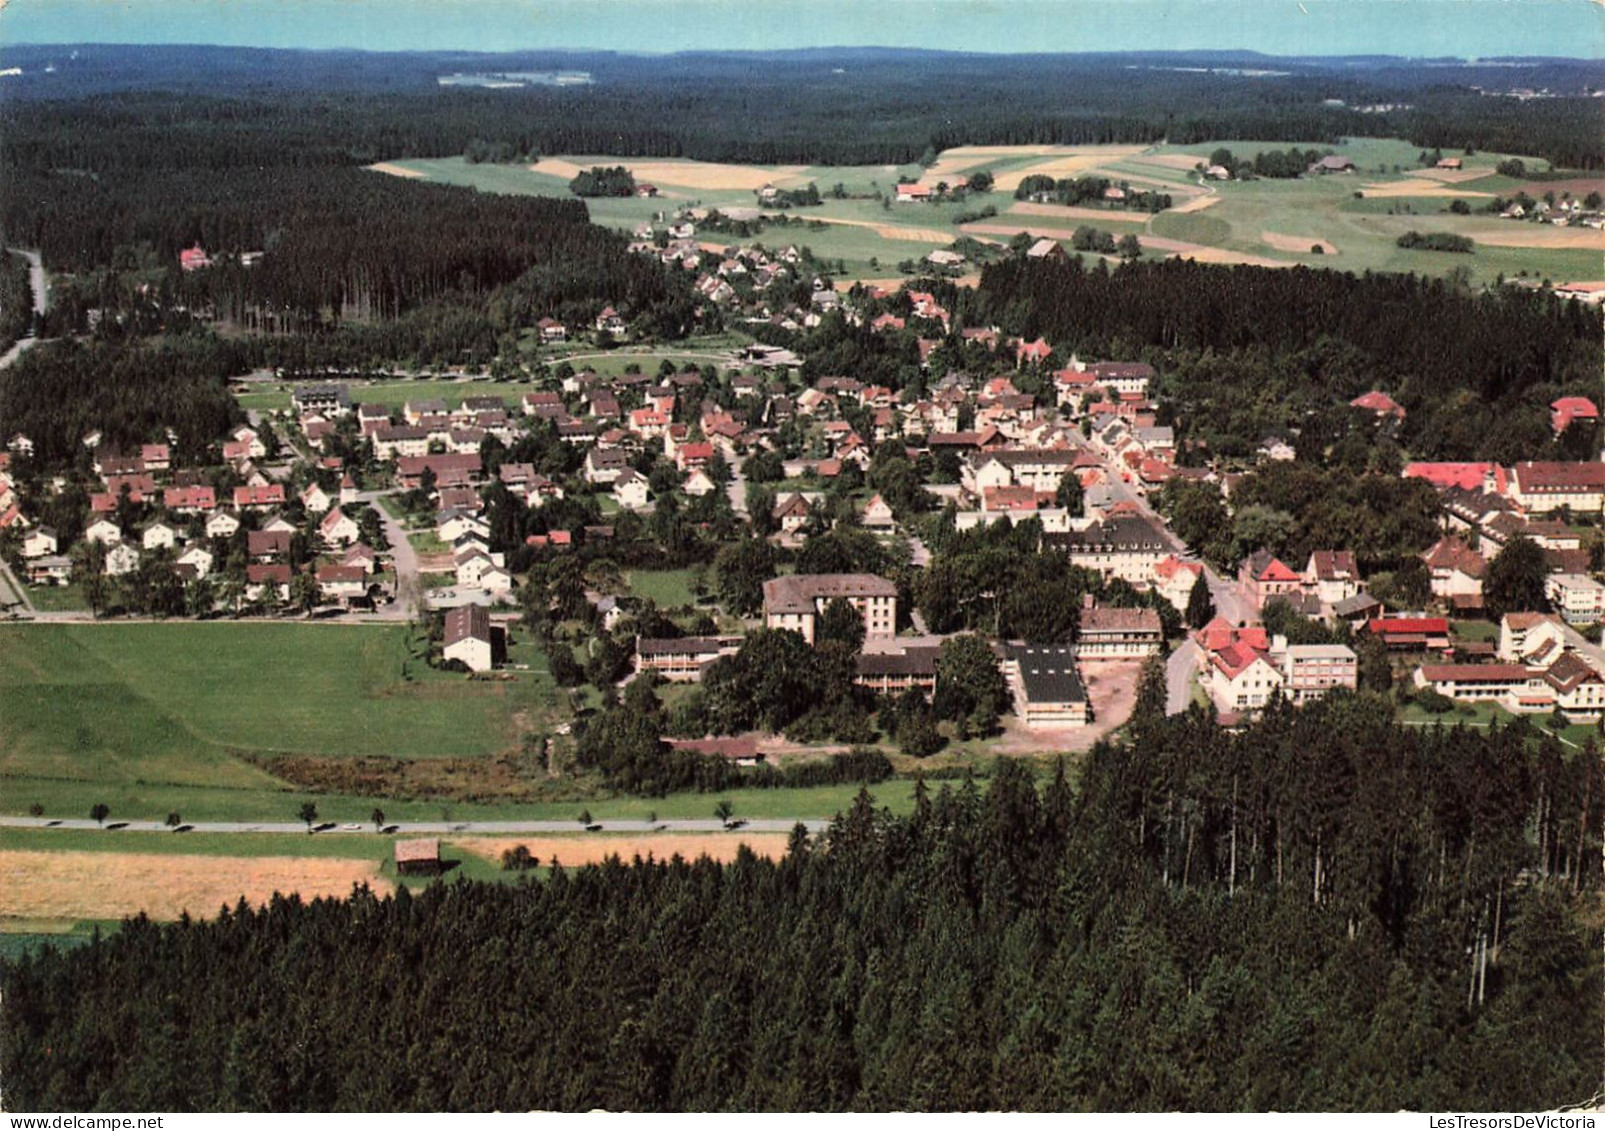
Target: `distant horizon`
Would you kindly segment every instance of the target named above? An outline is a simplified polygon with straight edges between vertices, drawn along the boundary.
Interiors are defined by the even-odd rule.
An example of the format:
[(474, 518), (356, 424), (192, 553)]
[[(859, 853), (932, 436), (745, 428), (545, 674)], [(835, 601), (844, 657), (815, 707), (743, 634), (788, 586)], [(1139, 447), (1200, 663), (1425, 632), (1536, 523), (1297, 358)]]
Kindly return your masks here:
[(984, 55), (1124, 54), (1142, 52), (1245, 52), (1288, 59), (1381, 56), (1403, 59), (1555, 58), (1591, 61), (1605, 58), (1605, 6), (1586, 0), (873, 0), (766, 0), (758, 4), (719, 0), (142, 0), (11, 0), (0, 9), (0, 45), (19, 46), (155, 45), (393, 52), (612, 52), (625, 55), (873, 49), (942, 51)]
[(818, 54), (869, 52), (1003, 58), (1079, 58), (1105, 56), (1204, 56), (1222, 58), (1239, 54), (1274, 61), (1377, 59), (1430, 63), (1449, 62), (1469, 65), (1538, 62), (1605, 63), (1605, 56), (1515, 54), (1458, 56), (1363, 52), (1316, 54), (1277, 53), (1242, 47), (1045, 50), (1022, 52), (883, 44), (828, 44), (796, 47), (730, 48), (697, 47), (668, 50), (587, 46), (532, 46), (489, 48), (437, 47), (383, 48), (339, 45), (296, 46), (174, 41), (150, 42), (104, 41), (56, 42), (0, 42), (0, 55), (10, 48), (73, 50), (101, 48), (161, 48), (383, 55), (459, 55), (491, 57), (517, 55), (608, 55), (621, 57), (670, 58), (677, 56)]

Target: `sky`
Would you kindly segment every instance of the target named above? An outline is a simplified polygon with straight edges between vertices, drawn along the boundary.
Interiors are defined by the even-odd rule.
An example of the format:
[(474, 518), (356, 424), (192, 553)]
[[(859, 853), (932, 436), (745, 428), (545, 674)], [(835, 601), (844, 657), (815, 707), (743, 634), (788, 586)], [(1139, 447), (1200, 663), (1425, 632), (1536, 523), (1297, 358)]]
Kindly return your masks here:
[(919, 47), (982, 52), (1050, 52), (1243, 49), (1282, 55), (1378, 54), (1472, 58), (1497, 54), (1605, 58), (1605, 0), (0, 0), (0, 43), (192, 43), (270, 47), (355, 48), (378, 51), (452, 49), (483, 51), (590, 48), (657, 53), (691, 50), (745, 50), (843, 46)]

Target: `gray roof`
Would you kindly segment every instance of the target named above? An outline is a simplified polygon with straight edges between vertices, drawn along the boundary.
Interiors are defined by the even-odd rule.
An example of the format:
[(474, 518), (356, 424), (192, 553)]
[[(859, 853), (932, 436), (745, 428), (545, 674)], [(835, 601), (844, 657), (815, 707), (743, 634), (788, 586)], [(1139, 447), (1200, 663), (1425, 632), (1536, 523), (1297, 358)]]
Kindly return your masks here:
[(1036, 703), (1086, 702), (1086, 691), (1075, 665), (1075, 649), (1068, 646), (1034, 646), (1014, 645), (1009, 648), (1011, 657), (1018, 665), (1027, 701)]

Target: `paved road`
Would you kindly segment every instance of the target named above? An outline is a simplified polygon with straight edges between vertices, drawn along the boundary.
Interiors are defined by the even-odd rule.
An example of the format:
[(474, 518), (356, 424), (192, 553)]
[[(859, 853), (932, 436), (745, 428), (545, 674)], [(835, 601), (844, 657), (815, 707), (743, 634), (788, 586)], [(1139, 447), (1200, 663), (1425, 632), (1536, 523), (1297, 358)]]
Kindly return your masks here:
[[(588, 831), (575, 820), (480, 821), (418, 821), (394, 822), (386, 826), (384, 834), (377, 834), (370, 822), (357, 829), (326, 827), (317, 835), (363, 836), (429, 834), (525, 835), (591, 832), (597, 834), (702, 833), (731, 831), (785, 833), (801, 823), (813, 834), (825, 830), (830, 822), (820, 819), (756, 819), (729, 826), (715, 818), (701, 819), (678, 819), (653, 822), (624, 819), (597, 821)], [(307, 834), (304, 822), (197, 822), (181, 826), (187, 831), (199, 833), (244, 834)], [(102, 828), (92, 819), (54, 819), (27, 817), (0, 817), (0, 828), (94, 830)], [(104, 831), (111, 835), (120, 832), (174, 832), (160, 822), (147, 820), (120, 822), (113, 816)]]
[(1184, 714), (1191, 701), (1194, 674), (1202, 650), (1190, 639), (1186, 639), (1171, 653), (1166, 662), (1167, 686), (1166, 715)]
[[(1153, 520), (1162, 536), (1181, 559), (1189, 561), (1200, 561), (1198, 557), (1168, 526), (1149, 503), (1145, 494), (1136, 490), (1124, 480), (1119, 469), (1100, 453), (1092, 451), (1104, 464), (1112, 494), (1117, 501), (1129, 501), (1143, 514)], [(1234, 580), (1222, 578), (1205, 562), (1204, 573), (1218, 614), (1234, 625), (1259, 618), (1243, 600)]]
[[(48, 310), (48, 282), (39, 253), (23, 249), (14, 248), (8, 249), (26, 258), (30, 265), (30, 282), (33, 295), (33, 307), (35, 314), (42, 315)], [(23, 353), (41, 340), (31, 333), (20, 339), (0, 358), (0, 369), (10, 365)]]
[(408, 607), (408, 596), (415, 592), (421, 593), (419, 559), (403, 527), (379, 501), (381, 496), (395, 494), (390, 491), (371, 491), (358, 493), (358, 501), (371, 505), (380, 516), (390, 546), (389, 553), (396, 570), (396, 600), (373, 613), (365, 615), (365, 619), (374, 619), (392, 621), (408, 619), (411, 611)]

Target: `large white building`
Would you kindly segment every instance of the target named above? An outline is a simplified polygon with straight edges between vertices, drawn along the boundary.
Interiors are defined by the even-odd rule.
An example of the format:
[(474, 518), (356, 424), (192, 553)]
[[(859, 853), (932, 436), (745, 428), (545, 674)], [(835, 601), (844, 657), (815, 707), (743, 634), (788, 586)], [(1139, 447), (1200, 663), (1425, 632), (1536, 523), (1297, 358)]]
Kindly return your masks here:
[(763, 583), (765, 627), (799, 632), (811, 645), (814, 641), (817, 618), (834, 599), (846, 600), (862, 617), (867, 639), (895, 637), (897, 620), (897, 588), (892, 582), (871, 574), (802, 574), (775, 578)]

